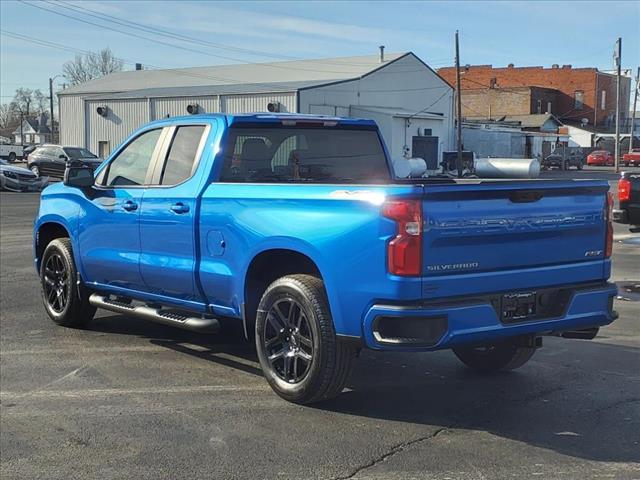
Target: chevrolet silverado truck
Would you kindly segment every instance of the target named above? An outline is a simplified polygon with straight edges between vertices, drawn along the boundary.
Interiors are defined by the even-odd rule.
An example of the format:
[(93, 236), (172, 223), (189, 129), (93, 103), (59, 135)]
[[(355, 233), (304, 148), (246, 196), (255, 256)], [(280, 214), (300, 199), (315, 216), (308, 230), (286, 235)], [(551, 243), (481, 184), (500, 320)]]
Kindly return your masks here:
[(632, 230), (640, 229), (640, 173), (623, 172), (618, 182), (618, 208), (613, 210), (613, 220), (618, 223), (628, 224)]
[(450, 348), (469, 368), (485, 372), (518, 368), (531, 358), (544, 335), (589, 339), (617, 317), (612, 305), (617, 287), (609, 282), (612, 244), (611, 202), (607, 182), (596, 180), (497, 180), (438, 176), (398, 179), (376, 123), (368, 120), (283, 114), (211, 115), (170, 118), (150, 123), (134, 133), (96, 170), (69, 165), (63, 181), (44, 189), (34, 229), (35, 266), (40, 275), (45, 312), (56, 324), (79, 328), (89, 323), (98, 308), (204, 333), (215, 332), (225, 318), (242, 322), (247, 338), (255, 342), (258, 358), (269, 385), (285, 400), (308, 404), (333, 397), (342, 391), (359, 349), (419, 352)]

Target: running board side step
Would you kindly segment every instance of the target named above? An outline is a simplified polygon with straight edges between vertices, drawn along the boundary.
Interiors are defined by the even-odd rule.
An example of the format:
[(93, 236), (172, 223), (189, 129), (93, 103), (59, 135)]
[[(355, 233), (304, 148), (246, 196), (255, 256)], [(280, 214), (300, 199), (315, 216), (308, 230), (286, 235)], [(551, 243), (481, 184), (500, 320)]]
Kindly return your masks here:
[(166, 325), (201, 333), (218, 333), (220, 326), (218, 319), (214, 318), (195, 317), (184, 314), (174, 310), (165, 310), (158, 308), (154, 308), (144, 305), (136, 305), (115, 299), (112, 299), (107, 296), (97, 293), (93, 293), (89, 299), (89, 303), (93, 306), (126, 315), (133, 316)]

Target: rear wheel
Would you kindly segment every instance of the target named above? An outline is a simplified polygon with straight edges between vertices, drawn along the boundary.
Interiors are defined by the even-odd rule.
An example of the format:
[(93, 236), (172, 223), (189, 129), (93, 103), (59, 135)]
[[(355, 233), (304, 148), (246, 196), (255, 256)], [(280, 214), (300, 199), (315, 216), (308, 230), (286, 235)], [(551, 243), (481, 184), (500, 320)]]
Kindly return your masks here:
[(8, 156), (8, 161), (11, 163), (15, 162), (16, 158), (16, 156), (15, 152), (10, 152)]
[(469, 368), (478, 372), (490, 372), (502, 370), (512, 370), (520, 367), (529, 361), (535, 352), (536, 348), (532, 347), (520, 346), (514, 339), (504, 341), (488, 345), (474, 346), (462, 346), (453, 348), (455, 355)]
[(81, 285), (76, 285), (77, 271), (74, 263), (70, 238), (59, 238), (50, 242), (46, 248), (41, 261), (40, 272), (43, 301), (47, 313), (52, 320), (59, 325), (71, 327), (81, 327), (91, 321), (97, 309), (90, 305), (88, 300), (89, 292)]
[(260, 302), (257, 313), (255, 339), (259, 360), (268, 383), (279, 396), (289, 401), (302, 404), (308, 404), (332, 398), (340, 394), (351, 370), (356, 351), (353, 347), (340, 343), (337, 339), (323, 283), (319, 278), (309, 275), (289, 275), (276, 280), (266, 290)]

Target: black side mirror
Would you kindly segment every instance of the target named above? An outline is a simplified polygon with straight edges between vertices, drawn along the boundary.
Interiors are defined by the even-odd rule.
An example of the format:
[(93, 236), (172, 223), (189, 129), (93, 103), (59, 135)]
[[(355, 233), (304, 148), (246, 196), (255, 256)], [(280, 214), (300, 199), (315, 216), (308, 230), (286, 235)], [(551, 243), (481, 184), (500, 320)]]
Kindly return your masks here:
[(79, 188), (87, 188), (94, 185), (94, 178), (93, 171), (91, 168), (83, 166), (80, 167), (76, 166), (68, 166), (65, 170), (63, 181), (64, 185)]

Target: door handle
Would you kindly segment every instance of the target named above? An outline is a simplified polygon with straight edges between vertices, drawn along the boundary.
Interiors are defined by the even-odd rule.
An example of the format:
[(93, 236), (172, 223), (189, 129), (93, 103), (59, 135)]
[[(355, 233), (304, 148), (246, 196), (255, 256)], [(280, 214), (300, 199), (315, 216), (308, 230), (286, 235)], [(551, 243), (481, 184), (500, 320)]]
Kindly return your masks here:
[(189, 206), (182, 203), (176, 203), (171, 206), (171, 210), (177, 214), (181, 214), (189, 212)]
[(138, 205), (132, 201), (131, 200), (127, 200), (127, 201), (123, 203), (123, 209), (127, 211), (135, 211), (138, 207)]

